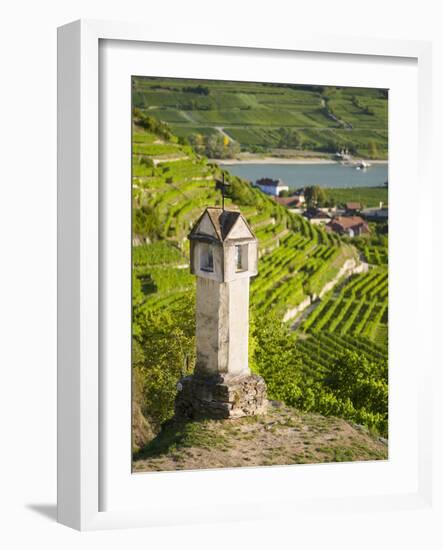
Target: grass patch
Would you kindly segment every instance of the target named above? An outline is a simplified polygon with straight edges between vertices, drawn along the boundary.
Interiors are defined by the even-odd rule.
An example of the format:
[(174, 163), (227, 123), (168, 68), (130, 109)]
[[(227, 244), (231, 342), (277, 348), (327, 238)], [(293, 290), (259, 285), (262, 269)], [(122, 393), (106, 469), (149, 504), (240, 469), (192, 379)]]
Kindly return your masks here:
[(213, 448), (229, 448), (227, 439), (219, 433), (210, 429), (208, 421), (191, 422), (187, 423), (174, 421), (171, 421), (164, 424), (159, 434), (144, 448), (133, 458), (136, 460), (158, 457), (168, 454), (176, 455), (185, 449), (194, 448), (210, 449)]

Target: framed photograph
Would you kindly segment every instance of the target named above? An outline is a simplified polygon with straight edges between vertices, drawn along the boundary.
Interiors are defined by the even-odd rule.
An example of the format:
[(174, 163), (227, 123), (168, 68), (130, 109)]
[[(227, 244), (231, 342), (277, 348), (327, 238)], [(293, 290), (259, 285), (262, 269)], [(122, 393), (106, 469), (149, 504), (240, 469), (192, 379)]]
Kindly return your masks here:
[(185, 32), (163, 37), (138, 25), (84, 21), (59, 28), (59, 142), (59, 216), (58, 499), (59, 521), (78, 530), (291, 516), (333, 505), (338, 510), (390, 510), (431, 506), (430, 370), (430, 333), (419, 319), (429, 314), (429, 288), (425, 268), (432, 255), (431, 247), (419, 244), (433, 225), (426, 203), (432, 192), (428, 169), (430, 130), (430, 47), (427, 43), (300, 36), (280, 43), (198, 38), (191, 44)]

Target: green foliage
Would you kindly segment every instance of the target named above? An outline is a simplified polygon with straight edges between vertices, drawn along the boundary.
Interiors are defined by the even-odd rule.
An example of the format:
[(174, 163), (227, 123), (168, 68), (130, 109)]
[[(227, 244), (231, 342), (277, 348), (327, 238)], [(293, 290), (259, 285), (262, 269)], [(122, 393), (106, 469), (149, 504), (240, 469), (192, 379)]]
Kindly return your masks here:
[(257, 197), (251, 186), (246, 183), (238, 178), (230, 178), (230, 185), (228, 189), (227, 194), (231, 199), (234, 203), (243, 205), (248, 206), (252, 206), (257, 204)]
[(191, 372), (195, 359), (195, 344), (194, 340), (195, 324), (192, 307), (182, 309), (179, 323), (171, 312), (153, 312), (145, 307), (135, 307), (133, 315), (133, 357), (132, 362), (134, 375), (141, 401), (141, 408), (144, 415), (152, 425), (158, 428), (166, 420), (172, 416), (177, 383), (181, 377)]
[(288, 404), (296, 404), (301, 396), (301, 387), (302, 383), (300, 375), (301, 367), (300, 357), (295, 346), (295, 338), (288, 327), (282, 323), (276, 316), (271, 315), (266, 318), (256, 318), (252, 333), (255, 343), (254, 366), (258, 373), (264, 377), (267, 385), (268, 394), (270, 398), (283, 401)]
[(369, 158), (378, 158), (378, 150), (376, 142), (374, 140), (370, 140), (368, 143), (368, 154)]
[(236, 157), (240, 151), (240, 147), (239, 143), (217, 132), (206, 135), (197, 133), (198, 134), (192, 134), (188, 136), (188, 141), (193, 147), (198, 154), (204, 155), (210, 158), (225, 159)]
[(322, 206), (326, 201), (327, 196), (325, 190), (321, 187), (317, 185), (312, 186), (305, 187), (305, 199), (308, 206)]
[(278, 146), (282, 148), (294, 148), (296, 149), (300, 147), (302, 143), (301, 135), (295, 130), (288, 128), (283, 127), (278, 130), (280, 137), (279, 143), (278, 141)]
[(287, 327), (272, 317), (255, 321), (253, 333), (255, 345), (254, 367), (265, 380), (270, 398), (279, 400), (305, 411), (315, 411), (327, 416), (338, 416), (362, 424), (383, 435), (387, 436), (388, 401), (387, 362), (381, 355), (374, 360), (369, 359), (366, 353), (346, 350), (338, 355), (328, 366), (320, 378), (311, 375), (306, 371), (305, 358), (301, 352), (295, 336)]
[(133, 218), (133, 234), (147, 238), (151, 240), (156, 239), (161, 235), (161, 227), (157, 212), (152, 206), (143, 206), (140, 208), (134, 209)]
[(146, 130), (155, 134), (164, 139), (170, 139), (172, 136), (169, 126), (165, 123), (159, 120), (144, 113), (140, 109), (135, 108), (133, 114), (133, 119), (135, 123)]
[(364, 409), (376, 413), (387, 415), (388, 394), (387, 377), (387, 361), (370, 362), (367, 357), (354, 351), (346, 351), (331, 364), (325, 378), (325, 384), (332, 392), (336, 397), (344, 401), (350, 399), (355, 409)]
[(184, 92), (188, 92), (208, 96), (210, 92), (208, 87), (200, 85), (196, 85), (198, 86), (186, 86), (182, 88), (183, 93)]
[(154, 164), (153, 160), (149, 158), (144, 157), (140, 159), (140, 164), (148, 168), (154, 168), (155, 165)]

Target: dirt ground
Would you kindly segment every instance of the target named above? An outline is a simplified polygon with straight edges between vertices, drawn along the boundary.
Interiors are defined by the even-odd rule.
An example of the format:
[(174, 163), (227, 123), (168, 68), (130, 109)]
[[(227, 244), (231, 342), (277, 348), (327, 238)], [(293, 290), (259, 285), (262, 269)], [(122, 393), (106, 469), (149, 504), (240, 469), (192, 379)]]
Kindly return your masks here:
[(151, 471), (168, 471), (255, 466), (262, 466), (376, 460), (385, 460), (389, 457), (387, 441), (372, 435), (363, 427), (351, 424), (341, 419), (300, 412), (277, 402), (271, 402), (267, 415), (258, 417), (248, 417), (232, 420), (209, 420), (186, 423), (170, 422), (154, 440), (134, 457), (133, 466), (134, 472)]

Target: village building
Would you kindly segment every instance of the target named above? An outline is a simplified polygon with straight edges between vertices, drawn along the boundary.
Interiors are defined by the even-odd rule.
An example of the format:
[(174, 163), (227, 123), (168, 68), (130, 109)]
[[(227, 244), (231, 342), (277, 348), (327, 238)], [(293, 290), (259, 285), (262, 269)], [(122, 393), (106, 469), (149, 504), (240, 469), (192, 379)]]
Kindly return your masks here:
[(378, 221), (382, 222), (384, 221), (388, 221), (388, 211), (389, 213), (388, 207), (383, 207), (383, 203), (380, 203), (379, 209), (375, 207), (373, 208), (368, 208), (364, 209), (361, 213), (367, 220), (372, 221)]
[(196, 277), (196, 362), (194, 374), (181, 380), (175, 406), (176, 415), (190, 419), (203, 418), (227, 418), (261, 414), (267, 409), (266, 387), (262, 378), (251, 373), (248, 363), (249, 313), (249, 279), (257, 274), (258, 258), (258, 242), (251, 228), (239, 211), (216, 208), (207, 208), (189, 233), (190, 247), (191, 271)]
[(345, 205), (346, 213), (349, 214), (353, 214), (358, 213), (362, 210), (362, 206), (360, 202), (347, 202)]
[(304, 197), (301, 201), (299, 196), (289, 196), (287, 197), (273, 197), (275, 198), (273, 199), (281, 205), (289, 209), (297, 209), (301, 208), (305, 204), (304, 201)]
[(351, 237), (358, 236), (371, 233), (369, 227), (367, 223), (364, 219), (359, 216), (339, 216), (332, 219), (324, 228), (328, 231), (332, 231), (341, 235), (346, 235)]
[(289, 191), (289, 187), (280, 179), (262, 178), (256, 181), (255, 186), (262, 190), (266, 194), (276, 197), (278, 197), (282, 191)]
[(326, 224), (330, 222), (331, 218), (330, 214), (324, 209), (313, 207), (309, 207), (303, 215), (310, 221), (311, 224), (316, 225), (322, 225)]

